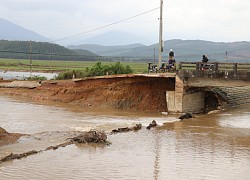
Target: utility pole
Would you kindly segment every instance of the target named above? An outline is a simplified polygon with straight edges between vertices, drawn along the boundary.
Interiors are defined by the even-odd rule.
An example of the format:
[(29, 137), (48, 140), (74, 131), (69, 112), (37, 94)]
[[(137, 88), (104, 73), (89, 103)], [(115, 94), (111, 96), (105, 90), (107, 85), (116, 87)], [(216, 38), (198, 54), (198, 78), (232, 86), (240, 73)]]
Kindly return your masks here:
[(163, 26), (162, 18), (163, 10), (163, 0), (160, 0), (160, 15), (159, 22), (160, 20), (159, 33), (159, 46), (158, 61), (158, 69), (160, 68), (162, 60), (163, 44), (162, 36)]
[(32, 76), (32, 48), (31, 39), (30, 41), (29, 48), (30, 52), (29, 56), (30, 60), (30, 79)]

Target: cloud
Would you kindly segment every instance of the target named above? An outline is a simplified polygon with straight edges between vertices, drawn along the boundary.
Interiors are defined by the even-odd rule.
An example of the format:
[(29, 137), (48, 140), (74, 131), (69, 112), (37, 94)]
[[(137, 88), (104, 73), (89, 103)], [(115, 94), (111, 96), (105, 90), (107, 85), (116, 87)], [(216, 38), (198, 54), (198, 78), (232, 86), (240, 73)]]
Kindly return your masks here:
[[(0, 17), (7, 19), (29, 29), (51, 38), (61, 38), (76, 34), (107, 25), (121, 20), (147, 11), (154, 8), (159, 7), (160, 3), (158, 0), (70, 0), (1, 0), (0, 5)], [(207, 1), (195, 0), (186, 1), (182, 0), (164, 1), (164, 9), (163, 13), (164, 23), (164, 39), (200, 39), (216, 41), (240, 41), (242, 40), (249, 41), (250, 37), (249, 33), (250, 29), (250, 0), (211, 0)], [(153, 41), (157, 42), (159, 27), (159, 9), (121, 23), (90, 33), (83, 34), (87, 37), (106, 31), (113, 30), (125, 31), (149, 38)]]
[(171, 33), (183, 31), (183, 32), (187, 38), (184, 39), (189, 39), (189, 34), (196, 35), (192, 38), (211, 40), (216, 41), (225, 41), (246, 40), (250, 41), (249, 29), (250, 31), (250, 11), (248, 10), (250, 7), (250, 1), (246, 0), (213, 0), (205, 1), (191, 0), (187, 1), (177, 0), (171, 2), (168, 6), (166, 15), (167, 19), (166, 25), (168, 29), (169, 28), (167, 32)]

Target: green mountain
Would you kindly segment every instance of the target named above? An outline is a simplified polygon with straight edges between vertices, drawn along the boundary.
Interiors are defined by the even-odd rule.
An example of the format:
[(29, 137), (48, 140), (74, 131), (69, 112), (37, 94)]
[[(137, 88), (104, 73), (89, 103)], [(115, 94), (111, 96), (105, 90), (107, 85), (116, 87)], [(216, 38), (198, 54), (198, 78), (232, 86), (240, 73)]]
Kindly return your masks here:
[[(206, 54), (210, 60), (215, 61), (222, 61), (233, 62), (237, 61), (246, 62), (250, 62), (250, 42), (233, 42), (229, 43), (219, 42), (215, 42), (199, 40), (183, 40), (176, 39), (172, 40), (164, 41), (164, 46), (163, 59), (167, 60), (168, 52), (172, 48), (175, 52), (175, 57), (177, 61), (200, 61), (203, 54)], [(74, 48), (90, 50), (91, 51), (102, 56), (107, 56), (122, 57), (128, 60), (139, 60), (137, 61), (153, 60), (155, 55), (156, 59), (158, 56), (158, 44), (154, 44), (149, 46), (141, 45), (141, 44), (122, 46), (107, 46), (93, 45), (85, 44), (87, 45), (72, 46), (68, 47), (73, 50)]]
[(219, 61), (224, 61), (233, 62), (237, 61), (250, 62), (250, 42), (232, 42), (228, 43), (222, 42), (215, 42), (199, 40), (172, 40), (168, 41), (165, 41), (165, 46), (163, 47), (167, 47), (168, 52), (170, 48), (174, 50), (176, 55), (177, 59), (190, 61), (191, 60), (201, 60), (201, 58), (202, 54), (203, 54), (207, 55), (210, 60)]
[(9, 58), (26, 59), (30, 57), (30, 55), (32, 55), (32, 59), (45, 60), (98, 60), (96, 59), (100, 57), (99, 56), (87, 50), (71, 50), (62, 46), (55, 44), (45, 42), (25, 41), (16, 41), (0, 40), (0, 58)]
[[(137, 44), (114, 46), (105, 46), (90, 44), (75, 46), (69, 46), (68, 48), (55, 44), (45, 42), (25, 41), (14, 41), (0, 40), (0, 58), (14, 58), (25, 59), (29, 58), (31, 51), (32, 59), (53, 60), (72, 60), (95, 61), (103, 61), (104, 59), (110, 61), (155, 61), (158, 57), (158, 44), (147, 46), (141, 44)], [(250, 62), (250, 42), (233, 42), (229, 43), (204, 41), (200, 40), (180, 40), (169, 40), (164, 42), (163, 62), (168, 60), (168, 50), (173, 49), (175, 53), (175, 57), (177, 61), (200, 61), (203, 54), (206, 54), (211, 61), (242, 62)]]
[(72, 50), (77, 49), (83, 49), (88, 50), (102, 56), (121, 56), (121, 54), (125, 54), (130, 53), (132, 49), (140, 47), (146, 47), (145, 45), (141, 44), (137, 43), (139, 44), (122, 45), (114, 46), (105, 46), (93, 44), (86, 44), (75, 46), (68, 46), (68, 48)]
[(72, 51), (73, 51), (77, 54), (79, 55), (93, 57), (94, 56), (95, 57), (99, 56), (97, 54), (90, 52), (92, 51), (81, 49), (72, 49)]

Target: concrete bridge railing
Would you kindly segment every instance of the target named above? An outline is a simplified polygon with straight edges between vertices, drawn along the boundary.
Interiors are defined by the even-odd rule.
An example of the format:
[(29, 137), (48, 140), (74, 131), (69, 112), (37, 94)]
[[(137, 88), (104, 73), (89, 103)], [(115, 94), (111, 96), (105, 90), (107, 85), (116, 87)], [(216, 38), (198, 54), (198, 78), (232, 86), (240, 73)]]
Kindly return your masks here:
[[(210, 99), (214, 97), (213, 93), (217, 93), (217, 91), (212, 91), (212, 89), (217, 88), (228, 94), (227, 99), (230, 104), (234, 104), (238, 100), (240, 104), (249, 103), (250, 96), (246, 95), (250, 88), (250, 63), (223, 63), (213, 62), (209, 63), (195, 62), (180, 62), (177, 66), (176, 76), (175, 83), (175, 91), (166, 91), (166, 97), (168, 109), (169, 112), (182, 112), (199, 113), (204, 112), (207, 106), (206, 99)], [(244, 87), (244, 92), (238, 88), (229, 88), (232, 87)], [(235, 91), (234, 93), (228, 91), (230, 90)]]
[(197, 62), (180, 62), (178, 67), (177, 74), (178, 75), (182, 77), (186, 77), (207, 78), (216, 78), (235, 79), (246, 80), (250, 80), (250, 63), (225, 63), (211, 62), (207, 63)]

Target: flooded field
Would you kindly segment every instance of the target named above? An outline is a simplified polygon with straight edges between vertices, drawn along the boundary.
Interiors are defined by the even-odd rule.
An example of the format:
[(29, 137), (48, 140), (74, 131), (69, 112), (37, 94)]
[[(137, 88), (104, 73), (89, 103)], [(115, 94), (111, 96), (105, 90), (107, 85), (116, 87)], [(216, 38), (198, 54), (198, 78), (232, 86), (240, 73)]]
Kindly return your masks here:
[[(26, 79), (30, 77), (30, 72), (24, 72), (8, 71), (1, 71), (0, 69), (0, 77), (1, 77), (5, 80), (15, 79), (20, 80)], [(49, 80), (50, 79), (54, 78), (59, 74), (55, 73), (48, 73), (36, 72), (32, 72), (32, 76), (45, 77)]]
[[(72, 145), (55, 150), (47, 151), (19, 160), (10, 161), (0, 164), (0, 179), (71, 179), (175, 179), (249, 179), (250, 175), (250, 105), (223, 111), (216, 114), (204, 115), (200, 115), (192, 119), (179, 122), (177, 116), (163, 115), (150, 115), (150, 114), (121, 111), (84, 110), (76, 108), (69, 108), (61, 106), (50, 106), (21, 102), (8, 98), (0, 97), (1, 110), (0, 113), (0, 126), (10, 132), (14, 132), (31, 134), (43, 132), (68, 131), (98, 129), (110, 132), (113, 128), (132, 126), (138, 123), (142, 123), (143, 127), (141, 131), (109, 135), (108, 139), (112, 144), (108, 146), (102, 145)], [(0, 147), (0, 151), (17, 151), (15, 147), (24, 148), (33, 148), (29, 142), (24, 147), (18, 146), (10, 146)], [(147, 130), (146, 127), (152, 120), (156, 120), (162, 127)]]

